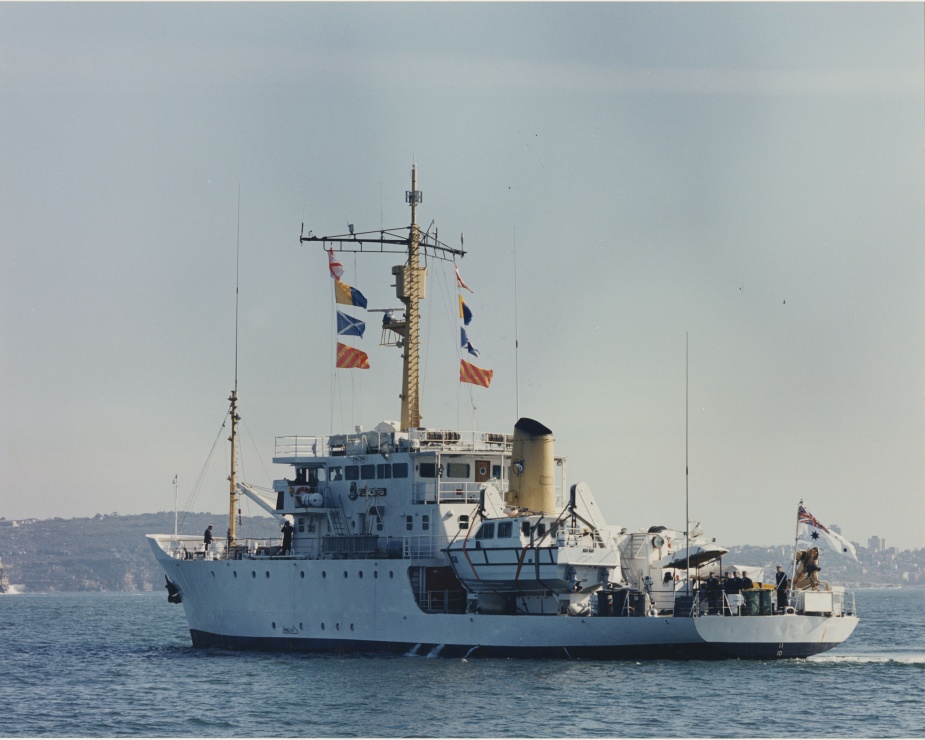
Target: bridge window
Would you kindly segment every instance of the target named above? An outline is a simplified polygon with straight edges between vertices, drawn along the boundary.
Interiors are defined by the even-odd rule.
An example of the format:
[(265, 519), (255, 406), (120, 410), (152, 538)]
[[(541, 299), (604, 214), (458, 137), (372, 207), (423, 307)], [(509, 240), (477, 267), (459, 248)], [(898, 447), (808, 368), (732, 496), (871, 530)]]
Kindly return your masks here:
[(428, 463), (420, 463), (418, 467), (418, 476), (422, 478), (436, 478), (436, 465), (433, 461)]
[(467, 479), (470, 477), (470, 465), (467, 463), (460, 463), (448, 463), (446, 467), (446, 474), (448, 478)]
[(508, 521), (498, 523), (497, 530), (497, 534), (498, 538), (507, 538), (511, 537), (512, 533), (512, 522)]
[(469, 526), (469, 515), (459, 515), (458, 520), (459, 530), (468, 530)]
[(345, 467), (345, 479), (349, 481), (354, 481), (359, 480), (359, 466), (355, 465), (349, 465)]
[(408, 463), (394, 463), (392, 466), (392, 477), (397, 478), (408, 478)]
[(387, 463), (383, 464), (377, 464), (377, 477), (380, 479), (390, 479), (392, 471), (391, 465)]
[(476, 534), (475, 540), (493, 539), (495, 535), (495, 522), (484, 522)]
[(339, 466), (329, 467), (328, 470), (329, 481), (339, 481), (343, 479), (343, 468)]
[(361, 476), (362, 480), (368, 480), (375, 479), (376, 475), (376, 466), (373, 464), (365, 464), (361, 466)]

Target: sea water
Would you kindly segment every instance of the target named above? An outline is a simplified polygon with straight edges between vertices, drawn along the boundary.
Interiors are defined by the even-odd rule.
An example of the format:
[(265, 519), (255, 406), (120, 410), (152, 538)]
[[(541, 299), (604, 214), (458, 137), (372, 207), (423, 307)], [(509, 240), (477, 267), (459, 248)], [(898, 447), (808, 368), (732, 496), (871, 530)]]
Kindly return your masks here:
[(834, 651), (805, 660), (692, 662), (609, 662), (557, 660), (445, 659), (422, 656), (340, 656), (192, 649), (182, 607), (167, 604), (166, 594), (25, 594), (0, 597), (0, 736), (331, 737), (925, 737), (925, 590), (858, 590), (855, 601), (862, 621), (850, 639)]

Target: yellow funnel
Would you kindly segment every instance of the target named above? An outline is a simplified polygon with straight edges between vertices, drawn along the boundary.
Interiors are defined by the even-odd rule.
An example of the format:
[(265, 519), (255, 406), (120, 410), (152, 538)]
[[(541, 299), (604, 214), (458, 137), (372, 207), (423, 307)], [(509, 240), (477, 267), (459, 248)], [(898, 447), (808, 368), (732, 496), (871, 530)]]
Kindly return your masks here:
[(533, 419), (521, 418), (515, 425), (512, 449), (512, 464), (507, 498), (510, 505), (538, 512), (555, 513), (555, 491), (553, 442), (552, 431)]

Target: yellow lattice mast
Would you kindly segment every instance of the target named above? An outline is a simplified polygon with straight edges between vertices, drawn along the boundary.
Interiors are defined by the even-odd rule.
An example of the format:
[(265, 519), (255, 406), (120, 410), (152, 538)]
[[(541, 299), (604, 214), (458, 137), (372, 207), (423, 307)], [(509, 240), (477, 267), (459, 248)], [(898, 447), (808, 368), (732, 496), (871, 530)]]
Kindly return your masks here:
[(422, 298), (422, 285), (424, 277), (419, 258), (420, 234), (416, 213), (417, 205), (422, 199), (422, 194), (417, 190), (416, 167), (412, 166), (412, 190), (406, 192), (406, 200), (411, 206), (411, 221), (409, 238), (408, 261), (405, 267), (404, 282), (404, 290), (397, 286), (398, 296), (405, 305), (407, 320), (405, 338), (403, 369), (401, 427), (402, 431), (419, 427), (421, 423), (419, 370), (420, 366), (420, 310), (419, 303)]

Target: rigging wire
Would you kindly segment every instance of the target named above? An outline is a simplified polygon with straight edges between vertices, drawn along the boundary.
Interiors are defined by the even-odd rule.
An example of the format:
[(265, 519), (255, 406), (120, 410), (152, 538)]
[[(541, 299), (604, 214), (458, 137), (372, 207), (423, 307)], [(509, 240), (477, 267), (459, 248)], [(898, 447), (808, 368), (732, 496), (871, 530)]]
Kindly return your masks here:
[[(336, 370), (336, 351), (337, 335), (335, 331), (333, 338), (329, 340), (330, 395), (329, 435), (334, 435), (334, 430), (335, 394), (339, 391), (339, 387)], [(332, 298), (329, 310), (329, 326), (336, 326), (336, 321), (335, 313), (336, 309), (336, 284), (332, 284)], [(325, 252), (327, 252), (327, 242), (322, 243)]]
[(183, 513), (180, 519), (180, 526), (184, 523), (187, 515), (189, 514), (193, 504), (199, 494), (202, 484), (226, 425), (230, 410), (224, 418), (205, 462), (190, 492), (184, 505)]

